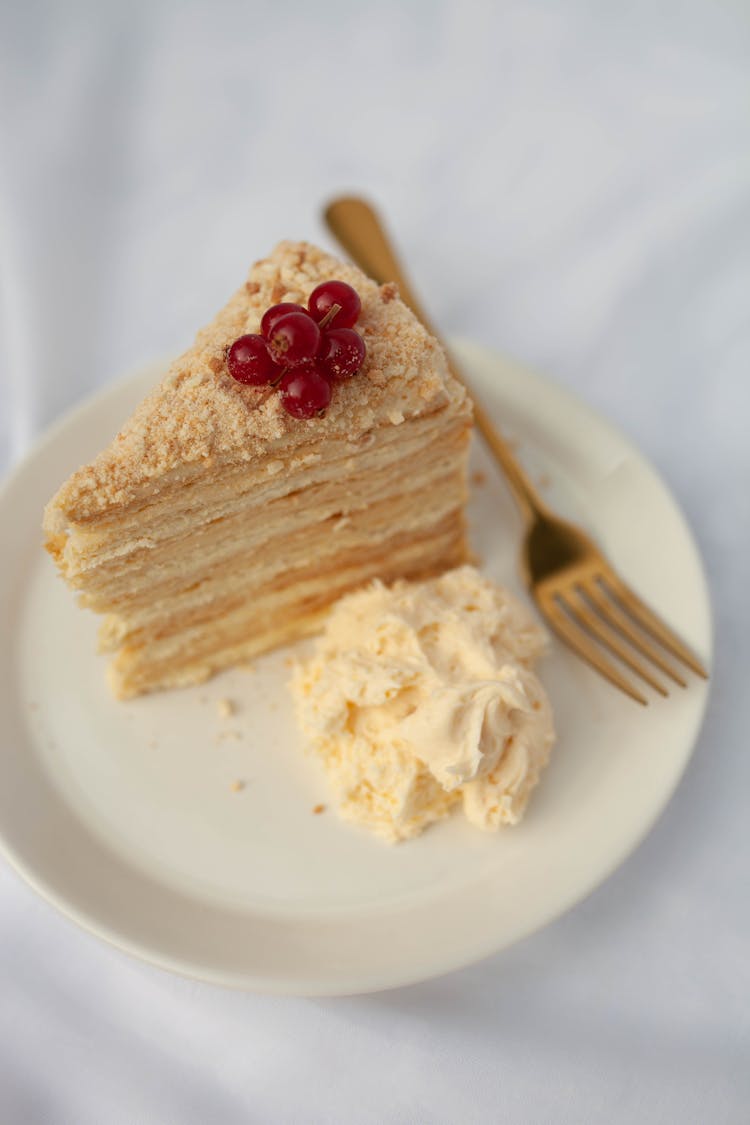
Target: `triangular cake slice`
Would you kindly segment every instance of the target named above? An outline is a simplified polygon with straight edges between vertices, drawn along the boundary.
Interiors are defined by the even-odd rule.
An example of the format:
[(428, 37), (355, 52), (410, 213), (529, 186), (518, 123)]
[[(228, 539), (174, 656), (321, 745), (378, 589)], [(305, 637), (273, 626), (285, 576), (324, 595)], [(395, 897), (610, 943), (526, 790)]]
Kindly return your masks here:
[[(114, 653), (110, 684), (118, 697), (198, 682), (223, 668), (314, 631), (333, 600), (373, 578), (427, 577), (466, 561), (464, 511), (471, 407), (464, 389), (450, 375), (443, 350), (400, 300), (395, 285), (379, 286), (356, 269), (306, 243), (284, 242), (252, 268), (248, 280), (140, 406), (107, 448), (69, 478), (44, 510), (46, 545), (70, 586), (79, 591), (81, 604), (106, 615), (101, 630), (101, 647)], [(275, 390), (241, 385), (227, 373), (226, 348), (240, 335), (257, 331), (264, 310), (281, 301), (304, 303), (317, 284), (334, 278), (355, 287), (363, 304), (357, 325), (368, 351), (360, 374), (336, 385), (326, 416), (301, 421), (284, 412)]]

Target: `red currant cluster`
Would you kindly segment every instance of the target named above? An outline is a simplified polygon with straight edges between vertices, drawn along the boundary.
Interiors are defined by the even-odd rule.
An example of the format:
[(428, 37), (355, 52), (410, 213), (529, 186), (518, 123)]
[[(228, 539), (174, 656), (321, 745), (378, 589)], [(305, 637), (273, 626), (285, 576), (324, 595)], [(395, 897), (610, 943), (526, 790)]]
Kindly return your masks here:
[(331, 400), (333, 382), (350, 378), (361, 368), (366, 352), (363, 338), (353, 329), (361, 310), (361, 301), (356, 291), (344, 282), (333, 280), (321, 284), (311, 293), (307, 308), (297, 304), (283, 303), (271, 306), (262, 317), (259, 334), (242, 335), (230, 346), (227, 353), (227, 364), (230, 375), (239, 382), (248, 385), (278, 387), (282, 407), (295, 418), (308, 419), (325, 411)]

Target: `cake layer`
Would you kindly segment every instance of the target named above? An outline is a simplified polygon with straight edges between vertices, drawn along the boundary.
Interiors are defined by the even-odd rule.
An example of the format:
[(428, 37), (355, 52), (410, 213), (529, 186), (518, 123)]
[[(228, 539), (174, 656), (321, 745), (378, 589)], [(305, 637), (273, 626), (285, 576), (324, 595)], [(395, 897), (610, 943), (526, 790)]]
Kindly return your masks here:
[(325, 525), (328, 530), (335, 528), (337, 534), (365, 525), (368, 512), (374, 513), (379, 535), (383, 514), (392, 506), (392, 519), (409, 516), (409, 503), (416, 504), (415, 517), (420, 521), (465, 497), (464, 478), (444, 452), (435, 449), (436, 457), (416, 464), (352, 479), (343, 486), (337, 479), (260, 507), (254, 505), (231, 516), (218, 516), (195, 528), (192, 533), (184, 532), (153, 547), (145, 547), (140, 540), (121, 546), (119, 555), (70, 578), (71, 585), (85, 589), (88, 604), (107, 611), (109, 599), (126, 597), (133, 591), (152, 596), (140, 586), (142, 574), (148, 573), (159, 587), (174, 579), (191, 582), (190, 570), (196, 565), (216, 567), (244, 552), (243, 566), (251, 565), (257, 553), (282, 536), (297, 536)]
[(264, 589), (286, 575), (292, 578), (306, 569), (311, 558), (321, 570), (329, 568), (337, 558), (346, 558), (368, 551), (376, 553), (391, 540), (397, 527), (402, 542), (429, 532), (450, 520), (458, 531), (463, 532), (462, 494), (447, 482), (441, 490), (440, 503), (423, 512), (408, 512), (408, 497), (401, 497), (371, 511), (355, 514), (343, 525), (329, 521), (282, 536), (254, 552), (250, 562), (241, 540), (236, 544), (238, 552), (209, 567), (198, 577), (192, 568), (164, 583), (159, 573), (154, 573), (151, 596), (146, 597), (142, 587), (136, 586), (135, 593), (127, 597), (114, 596), (97, 602), (87, 593), (87, 602), (114, 616), (118, 622), (117, 637), (124, 638), (133, 629), (162, 628), (173, 619), (181, 624), (186, 615), (210, 614), (227, 595), (237, 598), (262, 594)]
[[(323, 503), (308, 495), (298, 508), (251, 518), (237, 517), (228, 528), (223, 521), (202, 529), (187, 540), (149, 552), (133, 552), (125, 564), (109, 562), (106, 567), (87, 573), (85, 585), (80, 577), (72, 585), (83, 585), (82, 603), (103, 612), (150, 603), (157, 596), (170, 588), (191, 586), (204, 578), (222, 574), (228, 566), (236, 574), (249, 573), (262, 565), (265, 577), (269, 571), (294, 566), (297, 554), (316, 547), (326, 554), (369, 540), (376, 543), (396, 527), (418, 529), (437, 521), (445, 512), (465, 502), (465, 487), (462, 475), (452, 468), (447, 475), (412, 476), (410, 486), (393, 495), (369, 495), (363, 483), (361, 495), (365, 502), (346, 515), (341, 509), (346, 497), (337, 496), (335, 483)], [(148, 574), (148, 587), (141, 580)], [(196, 559), (200, 568), (196, 578)]]
[(175, 586), (137, 608), (129, 604), (124, 611), (113, 611), (106, 616), (100, 636), (102, 646), (111, 649), (146, 632), (164, 635), (185, 630), (196, 622), (209, 620), (245, 603), (280, 587), (290, 587), (306, 580), (309, 574), (328, 574), (337, 566), (347, 567), (369, 556), (379, 560), (395, 545), (408, 540), (421, 541), (431, 536), (451, 533), (458, 539), (464, 532), (461, 504), (458, 500), (454, 507), (420, 528), (401, 527), (396, 523), (386, 524), (378, 540), (373, 535), (353, 537), (342, 544), (330, 542), (332, 535), (319, 535), (312, 541), (303, 539), (292, 552), (292, 544), (287, 541), (281, 565), (270, 546), (264, 559), (244, 570), (237, 559), (219, 570), (215, 567), (199, 584)]
[(327, 609), (338, 597), (377, 576), (388, 582), (398, 576), (425, 577), (436, 574), (465, 561), (465, 544), (462, 529), (449, 519), (446, 526), (421, 538), (395, 536), (378, 555), (370, 551), (346, 565), (338, 561), (335, 570), (322, 573), (317, 568), (295, 581), (281, 583), (277, 589), (265, 588), (261, 600), (247, 598), (222, 615), (214, 615), (199, 624), (165, 636), (149, 631), (144, 632), (139, 642), (122, 645), (110, 669), (110, 681), (116, 694), (121, 698), (163, 687), (180, 686), (201, 681), (217, 671), (238, 662), (250, 660), (271, 648), (319, 629)]
[[(300, 518), (305, 518), (319, 499), (332, 504), (327, 514), (365, 506), (375, 497), (388, 494), (401, 480), (398, 462), (409, 462), (409, 478), (418, 473), (425, 476), (440, 465), (456, 464), (456, 457), (463, 452), (468, 435), (463, 418), (443, 425), (412, 423), (405, 427), (404, 443), (394, 443), (392, 430), (378, 439), (375, 434), (367, 449), (355, 455), (320, 458), (317, 463), (271, 476), (232, 465), (199, 484), (194, 481), (186, 498), (183, 488), (163, 488), (152, 504), (133, 513), (114, 528), (109, 520), (70, 533), (58, 560), (68, 579), (74, 582), (95, 567), (104, 570), (109, 560), (119, 572), (123, 558), (128, 555), (128, 565), (166, 543), (170, 547), (188, 535), (193, 543), (201, 530), (223, 519), (227, 536), (233, 532), (232, 519), (246, 520), (256, 510), (263, 510), (258, 526), (259, 537), (272, 523), (277, 510), (284, 514), (299, 509)], [(157, 552), (150, 559), (158, 564)]]

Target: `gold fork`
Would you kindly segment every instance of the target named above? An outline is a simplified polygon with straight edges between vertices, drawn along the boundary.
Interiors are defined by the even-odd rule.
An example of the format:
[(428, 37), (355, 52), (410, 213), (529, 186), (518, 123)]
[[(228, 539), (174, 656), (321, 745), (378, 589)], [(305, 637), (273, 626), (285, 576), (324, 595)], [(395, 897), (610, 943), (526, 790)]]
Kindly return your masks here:
[[(541, 613), (561, 640), (628, 696), (645, 706), (648, 701), (613, 661), (613, 656), (665, 697), (669, 692), (652, 670), (651, 664), (683, 688), (687, 683), (674, 664), (674, 658), (705, 679), (708, 675), (700, 661), (663, 621), (627, 586), (590, 538), (580, 528), (556, 516), (544, 502), (473, 394), (475, 423), (505, 475), (523, 514), (525, 526), (522, 560), (524, 578)], [(370, 205), (360, 198), (340, 198), (331, 202), (325, 210), (326, 224), (353, 260), (370, 276), (380, 282), (397, 282), (403, 300), (426, 326), (434, 333), (403, 273), (379, 217)], [(451, 360), (451, 368), (457, 379), (466, 384)]]

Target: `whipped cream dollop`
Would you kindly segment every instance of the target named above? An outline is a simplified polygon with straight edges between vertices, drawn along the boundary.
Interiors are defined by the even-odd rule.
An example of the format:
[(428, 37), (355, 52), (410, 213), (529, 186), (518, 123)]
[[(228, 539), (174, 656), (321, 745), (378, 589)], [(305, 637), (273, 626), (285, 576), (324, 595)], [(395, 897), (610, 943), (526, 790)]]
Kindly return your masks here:
[(468, 566), (464, 566), (422, 583), (399, 582), (389, 588), (378, 582), (337, 602), (310, 658), (297, 664), (292, 682), (297, 718), (304, 735), (323, 760), (343, 816), (364, 825), (391, 842), (412, 837), (460, 804), (470, 822), (487, 831), (518, 822), (546, 763), (555, 737), (549, 700), (531, 667), (545, 648), (545, 635), (521, 602)]

